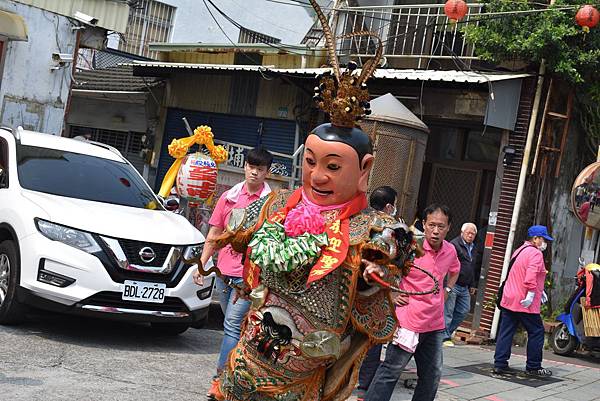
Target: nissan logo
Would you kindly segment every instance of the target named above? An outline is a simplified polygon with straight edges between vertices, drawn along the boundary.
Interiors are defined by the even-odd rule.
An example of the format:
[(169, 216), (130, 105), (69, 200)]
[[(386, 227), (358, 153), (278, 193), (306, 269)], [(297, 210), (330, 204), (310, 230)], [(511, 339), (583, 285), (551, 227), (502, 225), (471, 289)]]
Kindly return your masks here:
[(146, 263), (149, 263), (153, 261), (156, 257), (156, 255), (153, 249), (149, 247), (145, 247), (140, 250), (139, 255), (142, 261)]

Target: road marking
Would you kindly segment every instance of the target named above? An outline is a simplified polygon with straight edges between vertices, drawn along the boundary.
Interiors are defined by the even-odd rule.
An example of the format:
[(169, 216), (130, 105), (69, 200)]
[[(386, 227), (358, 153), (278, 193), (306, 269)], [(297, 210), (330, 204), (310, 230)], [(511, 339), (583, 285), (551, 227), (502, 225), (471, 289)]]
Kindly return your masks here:
[(446, 379), (441, 379), (440, 382), (447, 385), (452, 387), (456, 387), (460, 386), (459, 384), (450, 380)]

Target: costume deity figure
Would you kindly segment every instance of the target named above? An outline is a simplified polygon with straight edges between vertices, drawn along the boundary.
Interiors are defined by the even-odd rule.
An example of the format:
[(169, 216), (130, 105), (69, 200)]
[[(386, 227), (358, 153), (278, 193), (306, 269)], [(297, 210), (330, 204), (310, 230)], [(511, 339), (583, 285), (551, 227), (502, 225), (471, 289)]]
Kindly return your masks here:
[(225, 233), (218, 241), (219, 245), (231, 244), (235, 250), (245, 255), (244, 274), (246, 289), (252, 304), (243, 327), (239, 343), (230, 354), (228, 362), (219, 382), (222, 399), (240, 401), (307, 401), (347, 399), (353, 389), (361, 362), (366, 352), (372, 345), (390, 341), (397, 325), (390, 290), (371, 283), (365, 273), (366, 266), (378, 266), (378, 272), (389, 282), (400, 276), (414, 255), (414, 242), (407, 228), (386, 214), (367, 208), (366, 191), (373, 160), (371, 139), (358, 128), (338, 127), (328, 123), (318, 126), (306, 139), (303, 163), (303, 186), (294, 191), (284, 190), (276, 191), (246, 208), (233, 210)]
[[(386, 214), (367, 208), (366, 190), (374, 159), (371, 138), (356, 125), (357, 120), (369, 112), (369, 98), (365, 82), (372, 75), (382, 56), (381, 40), (374, 59), (367, 61), (359, 72), (355, 63), (349, 63), (346, 71), (342, 72), (336, 55), (334, 35), (316, 1), (310, 0), (322, 24), (326, 39), (331, 70), (320, 77), (314, 99), (320, 108), (330, 115), (331, 123), (322, 124), (310, 132), (305, 142), (302, 169), (302, 186), (294, 191), (284, 190), (275, 191), (244, 209), (233, 209), (224, 234), (216, 240), (218, 246), (231, 245), (234, 250), (244, 254), (244, 293), (251, 299), (251, 306), (242, 329), (239, 342), (229, 355), (228, 362), (219, 379), (220, 399), (234, 401), (330, 401), (347, 399), (353, 390), (362, 360), (371, 346), (391, 340), (398, 325), (388, 283), (395, 284), (411, 267), (417, 248), (409, 229)], [(351, 34), (377, 38), (372, 32), (359, 32)]]

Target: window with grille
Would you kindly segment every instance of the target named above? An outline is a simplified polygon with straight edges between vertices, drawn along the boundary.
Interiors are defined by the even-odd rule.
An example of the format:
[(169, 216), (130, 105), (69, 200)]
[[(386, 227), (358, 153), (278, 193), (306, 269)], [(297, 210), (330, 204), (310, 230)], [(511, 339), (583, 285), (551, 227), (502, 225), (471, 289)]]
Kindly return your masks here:
[(280, 39), (245, 28), (240, 28), (240, 32), (238, 40), (239, 43), (263, 43), (274, 44), (282, 42)]
[(141, 151), (143, 147), (142, 142), (142, 137), (145, 133), (135, 132), (128, 132), (108, 130), (88, 127), (72, 126), (70, 136), (72, 138), (79, 136), (89, 135), (89, 140), (106, 144), (118, 149), (121, 153), (140, 173), (143, 171), (144, 161), (141, 155)]
[(151, 52), (148, 48), (148, 44), (154, 42), (167, 42), (170, 40), (173, 27), (173, 23), (176, 7), (171, 6), (154, 0), (137, 0), (130, 6), (130, 14), (127, 28), (123, 39), (119, 45), (119, 50), (138, 55), (151, 58), (157, 58), (157, 52)]

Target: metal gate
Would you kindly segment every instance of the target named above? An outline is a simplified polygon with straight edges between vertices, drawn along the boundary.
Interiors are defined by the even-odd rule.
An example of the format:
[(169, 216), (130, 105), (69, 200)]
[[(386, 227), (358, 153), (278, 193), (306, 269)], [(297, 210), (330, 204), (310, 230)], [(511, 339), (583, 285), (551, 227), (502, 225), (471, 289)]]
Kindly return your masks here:
[(482, 174), (481, 170), (466, 169), (447, 166), (442, 164), (433, 164), (432, 171), (432, 175), (427, 200), (428, 205), (433, 203), (444, 204), (449, 207), (453, 217), (453, 223), (446, 239), (449, 240), (460, 234), (460, 229), (463, 223), (468, 222), (472, 222), (475, 220), (479, 196)]
[(369, 191), (383, 185), (389, 185), (398, 192), (397, 206), (399, 215), (410, 223), (416, 214), (416, 206), (420, 180), (427, 140), (427, 134), (396, 125), (377, 123), (373, 126), (376, 132), (375, 145), (375, 160), (371, 174), (369, 185)]

